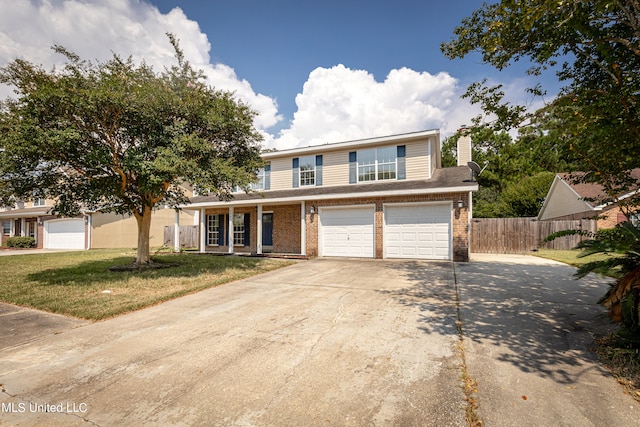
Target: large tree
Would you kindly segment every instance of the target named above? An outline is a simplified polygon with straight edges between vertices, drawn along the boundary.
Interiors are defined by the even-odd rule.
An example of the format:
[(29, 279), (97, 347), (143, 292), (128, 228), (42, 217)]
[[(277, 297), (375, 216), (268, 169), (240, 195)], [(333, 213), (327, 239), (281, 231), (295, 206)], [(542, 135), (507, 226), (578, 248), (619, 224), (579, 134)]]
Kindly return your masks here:
[[(485, 4), (462, 22), (454, 31), (454, 38), (440, 47), (449, 58), (463, 57), (474, 52), (480, 52), (484, 61), (501, 70), (517, 61), (528, 60), (532, 63), (529, 73), (534, 75), (556, 69), (559, 80), (565, 84), (557, 98), (549, 105), (532, 116), (530, 124), (538, 126), (539, 134), (547, 142), (553, 140), (561, 145), (564, 154), (586, 173), (578, 179), (604, 184), (610, 202), (638, 186), (629, 171), (640, 166), (640, 111), (638, 103), (640, 98), (640, 0), (534, 0), (522, 1), (505, 0), (492, 4)], [(623, 205), (630, 210), (640, 202), (640, 194), (622, 201)]]
[(174, 36), (168, 35), (176, 53), (176, 64), (158, 73), (145, 63), (138, 64), (115, 55), (107, 62), (88, 62), (58, 45), (53, 48), (67, 59), (63, 68), (48, 70), (19, 58), (0, 70), (0, 82), (14, 86), (16, 97), (4, 100), (0, 107), (0, 197), (6, 206), (16, 199), (29, 200), (37, 196), (55, 199), (54, 213), (66, 216), (76, 216), (83, 210), (134, 215), (138, 225), (138, 246), (136, 264), (150, 263), (149, 233), (153, 209), (161, 205), (172, 207), (188, 202), (185, 185), (229, 199), (235, 186), (245, 187), (253, 180), (260, 163), (260, 135), (253, 126), (254, 111), (227, 92), (213, 89), (206, 84), (203, 74), (186, 62)]

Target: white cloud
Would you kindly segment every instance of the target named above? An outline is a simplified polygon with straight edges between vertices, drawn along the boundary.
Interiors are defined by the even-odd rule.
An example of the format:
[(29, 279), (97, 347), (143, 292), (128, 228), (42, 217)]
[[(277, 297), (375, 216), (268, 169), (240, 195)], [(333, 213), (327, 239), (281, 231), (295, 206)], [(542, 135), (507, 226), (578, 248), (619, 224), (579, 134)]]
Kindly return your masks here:
[[(54, 44), (62, 45), (88, 60), (107, 60), (114, 53), (124, 56), (131, 56), (137, 61), (144, 60), (158, 70), (175, 62), (172, 48), (166, 36), (167, 31), (176, 35), (187, 60), (206, 74), (210, 84), (217, 88), (234, 91), (236, 96), (260, 112), (255, 123), (265, 138), (265, 146), (281, 148), (288, 148), (439, 128), (444, 135), (453, 132), (477, 113), (478, 109), (459, 99), (461, 90), (456, 79), (447, 73), (432, 74), (404, 68), (391, 70), (383, 82), (379, 82), (366, 70), (353, 70), (341, 65), (313, 70), (296, 99), (298, 109), (288, 127), (276, 135), (269, 134), (269, 129), (282, 120), (275, 99), (255, 92), (248, 81), (238, 77), (232, 67), (224, 64), (210, 64), (211, 44), (197, 22), (189, 19), (179, 7), (163, 15), (155, 6), (141, 0), (0, 0), (0, 68), (16, 58), (22, 58), (49, 68), (64, 59), (49, 48)], [(0, 97), (10, 96), (10, 88), (0, 85)]]
[[(106, 60), (114, 53), (127, 57), (131, 55), (137, 61), (143, 59), (157, 70), (175, 63), (173, 49), (166, 36), (167, 32), (175, 34), (187, 59), (196, 67), (203, 70), (212, 85), (219, 89), (235, 91), (237, 97), (250, 105), (261, 114), (255, 122), (258, 129), (264, 130), (280, 121), (275, 100), (264, 95), (255, 93), (248, 81), (239, 79), (231, 67), (221, 64), (211, 65), (209, 53), (211, 47), (207, 35), (202, 32), (197, 22), (189, 19), (180, 8), (175, 8), (166, 14), (161, 14), (157, 8), (143, 1), (133, 0), (100, 0), (94, 1), (72, 0), (0, 0), (0, 66), (4, 66), (16, 58), (22, 58), (48, 68), (64, 60), (49, 48), (54, 44), (60, 44), (84, 59), (97, 60)], [(5, 86), (0, 88), (0, 97), (11, 95), (11, 90)]]
[(451, 127), (453, 132), (461, 123), (450, 123), (450, 113), (460, 102), (456, 79), (444, 72), (434, 75), (405, 68), (391, 70), (383, 82), (377, 82), (372, 74), (362, 70), (352, 70), (340, 64), (331, 68), (318, 68), (311, 72), (302, 92), (295, 97), (298, 109), (289, 128), (282, 130), (277, 138), (268, 141), (270, 145), (281, 149), (395, 134), (436, 128)]

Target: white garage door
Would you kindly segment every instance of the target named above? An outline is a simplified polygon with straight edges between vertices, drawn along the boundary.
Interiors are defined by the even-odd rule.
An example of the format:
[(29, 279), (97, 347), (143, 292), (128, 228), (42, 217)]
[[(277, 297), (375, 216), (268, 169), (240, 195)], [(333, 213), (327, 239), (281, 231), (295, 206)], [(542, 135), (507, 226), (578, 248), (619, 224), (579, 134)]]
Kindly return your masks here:
[(451, 259), (451, 208), (449, 204), (443, 205), (426, 205), (385, 205), (384, 209), (385, 215), (385, 232), (384, 236), (385, 254), (387, 258), (446, 259)]
[(320, 210), (320, 256), (355, 257), (363, 257), (374, 258), (374, 207), (367, 207), (341, 208), (324, 208)]
[(44, 225), (45, 231), (44, 247), (51, 249), (84, 249), (85, 245), (85, 230), (84, 219), (65, 219), (46, 221)]

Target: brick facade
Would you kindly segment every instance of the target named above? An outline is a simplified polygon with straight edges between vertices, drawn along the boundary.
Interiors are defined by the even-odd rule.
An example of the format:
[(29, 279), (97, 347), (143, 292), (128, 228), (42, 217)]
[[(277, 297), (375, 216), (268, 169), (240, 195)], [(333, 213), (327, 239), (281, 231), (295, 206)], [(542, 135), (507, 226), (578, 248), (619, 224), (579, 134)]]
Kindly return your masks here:
[(557, 217), (549, 220), (553, 221), (558, 220), (571, 220), (592, 219), (596, 219), (597, 228), (598, 230), (612, 228), (618, 224), (625, 221), (626, 219), (620, 208), (617, 205), (601, 211), (590, 211)]
[[(384, 257), (384, 213), (383, 208), (384, 204), (397, 203), (442, 202), (452, 202), (452, 251), (454, 261), (469, 261), (469, 240), (468, 193), (464, 193), (447, 193), (424, 195), (366, 198), (352, 199), (346, 200), (342, 199), (332, 200), (307, 201), (307, 239), (306, 252), (309, 257), (317, 257), (319, 253), (319, 245), (318, 214), (310, 214), (309, 207), (314, 204), (316, 211), (321, 207), (357, 205), (375, 205), (375, 258), (380, 259)], [(463, 207), (458, 210), (457, 206), (460, 199), (463, 203)]]
[[(468, 203), (469, 199), (468, 192), (419, 195), (326, 200), (308, 200), (305, 205), (306, 219), (306, 256), (317, 257), (319, 253), (319, 243), (318, 212), (321, 207), (339, 206), (370, 205), (375, 206), (375, 258), (380, 259), (384, 257), (384, 205), (392, 203), (449, 202), (452, 207), (452, 256), (455, 261), (469, 261), (469, 216)], [(302, 237), (301, 232), (301, 204), (292, 204), (290, 205), (263, 205), (262, 212), (273, 212), (273, 253), (298, 254), (302, 253), (301, 246)], [(233, 214), (241, 214), (250, 213), (250, 246), (234, 246), (234, 252), (257, 253), (257, 207), (236, 207)], [(206, 252), (229, 253), (228, 244), (222, 245), (206, 246)], [(221, 214), (228, 215), (228, 209), (224, 208), (206, 209), (205, 215)], [(228, 242), (228, 229), (227, 220), (224, 227), (225, 231), (225, 242)], [(315, 207), (315, 214), (310, 212), (311, 205)], [(457, 208), (460, 200), (463, 204), (462, 208)]]
[[(262, 213), (273, 213), (273, 246), (272, 250), (274, 253), (289, 254), (300, 254), (301, 250), (301, 209), (299, 204), (294, 205), (265, 205), (262, 209)], [(234, 245), (234, 252), (257, 253), (257, 207), (239, 207), (234, 209), (234, 214), (244, 214), (248, 213), (250, 216), (250, 246), (246, 246)], [(229, 252), (228, 244), (223, 245), (215, 245), (206, 247), (207, 252), (225, 253)], [(228, 209), (217, 208), (205, 210), (205, 215), (213, 215), (217, 214), (228, 215)], [(228, 242), (228, 218), (224, 224), (225, 236), (225, 243)]]

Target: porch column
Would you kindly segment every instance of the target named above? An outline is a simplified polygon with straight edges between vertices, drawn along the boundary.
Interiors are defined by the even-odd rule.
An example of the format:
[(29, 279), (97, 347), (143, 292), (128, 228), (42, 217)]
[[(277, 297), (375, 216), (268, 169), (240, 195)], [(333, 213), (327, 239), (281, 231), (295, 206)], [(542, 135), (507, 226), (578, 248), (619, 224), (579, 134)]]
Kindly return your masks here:
[[(38, 243), (39, 243), (38, 239), (39, 229), (40, 217), (36, 217), (36, 220), (34, 224), (34, 237), (36, 248), (38, 247)], [(90, 233), (90, 229), (89, 227), (89, 231)]]
[(179, 251), (180, 253), (180, 224), (179, 220), (180, 214), (178, 209), (175, 210), (174, 225), (174, 252), (178, 253)]
[(301, 204), (301, 249), (301, 255), (306, 255), (306, 205), (305, 201), (302, 201)]
[(10, 219), (10, 232), (9, 236), (12, 237), (16, 236), (15, 235), (15, 219)]
[[(257, 246), (257, 254), (260, 254), (259, 255), (263, 253), (262, 236), (262, 204), (258, 204), (257, 207), (257, 230), (256, 234)], [(244, 231), (247, 232), (247, 230)]]
[(201, 208), (199, 212), (199, 231), (200, 229), (199, 238), (199, 253), (206, 253), (206, 232), (207, 234), (206, 225), (206, 220), (205, 209)]
[(229, 207), (228, 228), (227, 226), (228, 234), (228, 253), (233, 255), (234, 251), (234, 210), (233, 206)]
[[(90, 213), (86, 214), (87, 226), (87, 237), (86, 248), (87, 250), (92, 249), (92, 215), (93, 214)], [(38, 221), (39, 223), (39, 218)], [(37, 230), (36, 233), (37, 235)]]
[(21, 225), (20, 236), (24, 237), (25, 235), (26, 237), (26, 218), (22, 217), (24, 218), (21, 218)]

